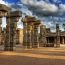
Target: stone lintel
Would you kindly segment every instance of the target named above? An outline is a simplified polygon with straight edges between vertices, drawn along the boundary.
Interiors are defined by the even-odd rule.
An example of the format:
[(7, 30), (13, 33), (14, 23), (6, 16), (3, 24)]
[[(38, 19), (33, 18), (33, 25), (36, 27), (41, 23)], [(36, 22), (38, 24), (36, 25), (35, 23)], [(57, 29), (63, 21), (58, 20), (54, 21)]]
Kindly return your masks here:
[(25, 16), (25, 18), (31, 21), (34, 20), (36, 20), (36, 18), (31, 16)]
[(8, 12), (12, 11), (10, 10), (12, 9), (3, 4), (0, 4), (0, 18), (4, 17), (2, 16), (7, 16), (8, 14)]
[(11, 8), (10, 8), (3, 4), (0, 4), (0, 11), (7, 12), (11, 11)]
[(10, 12), (9, 16), (12, 17), (21, 17), (22, 16), (22, 12), (20, 11), (14, 11)]
[(36, 18), (34, 17), (29, 16), (25, 16), (25, 19), (22, 21), (26, 23), (27, 21), (27, 23), (31, 23), (36, 21)]
[(40, 25), (40, 21), (36, 20), (38, 21), (34, 22), (34, 25)]

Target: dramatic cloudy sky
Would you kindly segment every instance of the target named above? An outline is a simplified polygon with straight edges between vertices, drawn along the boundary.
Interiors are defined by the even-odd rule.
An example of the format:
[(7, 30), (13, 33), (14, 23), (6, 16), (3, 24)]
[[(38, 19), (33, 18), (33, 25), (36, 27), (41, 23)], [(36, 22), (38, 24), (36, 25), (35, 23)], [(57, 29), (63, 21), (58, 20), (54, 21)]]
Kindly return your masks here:
[[(39, 19), (42, 20), (40, 21), (46, 25), (46, 27), (50, 27), (52, 31), (55, 31), (55, 24), (58, 23), (60, 24), (60, 29), (63, 30), (65, 30), (63, 28), (63, 24), (65, 24), (65, 0), (0, 0), (0, 3), (3, 4), (4, 4), (12, 8), (13, 12), (15, 10), (21, 10), (23, 14), (23, 17), (26, 15), (34, 16)], [(18, 27), (22, 27), (22, 23), (20, 21), (18, 24)], [(3, 24), (4, 24), (4, 23), (3, 22)]]

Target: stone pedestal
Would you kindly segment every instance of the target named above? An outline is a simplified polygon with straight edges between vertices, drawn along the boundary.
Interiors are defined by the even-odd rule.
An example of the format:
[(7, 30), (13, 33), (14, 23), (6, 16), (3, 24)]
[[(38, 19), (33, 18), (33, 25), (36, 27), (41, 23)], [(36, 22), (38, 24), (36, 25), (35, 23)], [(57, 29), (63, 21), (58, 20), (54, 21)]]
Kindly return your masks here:
[(16, 31), (17, 23), (19, 19), (20, 15), (22, 15), (21, 12), (19, 16), (19, 12), (16, 11), (14, 12), (10, 12), (7, 18), (7, 22), (6, 31), (6, 35), (5, 48), (4, 50), (9, 51), (13, 51), (16, 43)]

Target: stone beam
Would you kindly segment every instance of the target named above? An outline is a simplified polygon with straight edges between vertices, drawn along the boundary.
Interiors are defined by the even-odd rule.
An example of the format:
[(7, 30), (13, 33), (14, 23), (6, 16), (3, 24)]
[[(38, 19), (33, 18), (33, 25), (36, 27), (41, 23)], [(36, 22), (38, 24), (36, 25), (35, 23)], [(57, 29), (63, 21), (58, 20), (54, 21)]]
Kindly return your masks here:
[(0, 4), (0, 17), (7, 16), (8, 14), (11, 10), (12, 9), (6, 6), (7, 5)]

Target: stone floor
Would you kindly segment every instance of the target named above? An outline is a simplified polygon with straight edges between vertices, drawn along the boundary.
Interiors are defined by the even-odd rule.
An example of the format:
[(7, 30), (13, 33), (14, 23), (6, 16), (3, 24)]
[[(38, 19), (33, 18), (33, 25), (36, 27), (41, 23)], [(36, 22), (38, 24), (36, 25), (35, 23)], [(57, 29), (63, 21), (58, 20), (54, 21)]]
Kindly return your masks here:
[(6, 52), (1, 50), (0, 53), (0, 65), (65, 65), (65, 45), (61, 45), (61, 47), (59, 48), (51, 48), (53, 47), (47, 48), (49, 47), (45, 48), (33, 49), (22, 49), (20, 46), (19, 48), (17, 47), (15, 51), (11, 52), (7, 52), (6, 50)]

